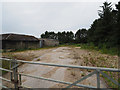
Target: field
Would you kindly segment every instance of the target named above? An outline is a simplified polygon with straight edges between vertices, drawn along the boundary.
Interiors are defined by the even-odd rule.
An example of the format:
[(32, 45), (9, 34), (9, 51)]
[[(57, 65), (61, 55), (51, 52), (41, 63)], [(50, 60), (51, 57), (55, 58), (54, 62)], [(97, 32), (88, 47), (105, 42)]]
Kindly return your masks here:
[[(72, 65), (88, 66), (101, 67), (114, 68), (118, 68), (118, 56), (116, 55), (102, 54), (99, 52), (94, 50), (90, 50), (81, 48), (81, 46), (77, 45), (63, 45), (59, 47), (49, 48), (47, 48), (35, 50), (30, 50), (15, 52), (3, 53), (3, 56), (8, 58), (12, 58), (24, 60), (28, 61), (43, 62), (52, 63)], [(40, 76), (49, 78), (53, 78), (53, 79), (66, 81), (73, 82), (77, 80), (91, 72), (90, 70), (84, 70), (78, 69), (54, 67), (42, 66), (34, 65), (24, 64), (19, 67), (19, 72), (20, 72), (28, 74)], [(32, 79), (24, 77), (22, 77), (22, 84), (26, 86), (32, 87), (32, 88), (36, 87), (41, 88), (47, 87), (48, 88), (57, 88), (55, 87), (62, 88), (66, 86), (66, 85), (54, 83), (48, 81), (44, 81), (40, 80)], [(104, 79), (101, 75), (101, 87), (104, 88), (111, 87), (109, 88), (118, 87), (112, 83), (112, 82), (105, 78)], [(93, 76), (81, 82), (81, 84), (90, 85), (96, 86), (96, 82), (94, 82), (92, 81), (94, 80), (96, 81), (96, 78), (94, 74)], [(118, 80), (118, 73), (112, 73), (104, 72), (106, 73), (113, 77), (116, 80)], [(5, 74), (4, 77), (8, 77), (8, 74)], [(32, 82), (32, 83), (29, 82), (33, 81)], [(6, 82), (5, 83), (6, 85)]]

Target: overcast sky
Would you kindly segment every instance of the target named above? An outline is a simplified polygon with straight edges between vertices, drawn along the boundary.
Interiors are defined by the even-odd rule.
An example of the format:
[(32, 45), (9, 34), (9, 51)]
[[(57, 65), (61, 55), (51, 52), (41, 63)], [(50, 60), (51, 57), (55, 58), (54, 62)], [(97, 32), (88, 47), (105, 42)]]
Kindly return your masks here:
[[(54, 32), (63, 31), (72, 31), (75, 33), (78, 29), (83, 28), (89, 28), (93, 21), (99, 17), (98, 14), (98, 10), (101, 8), (98, 6), (101, 6), (103, 2), (2, 2), (2, 33), (15, 33), (24, 34), (33, 35), (37, 37), (40, 37), (40, 34), (45, 32), (46, 30), (49, 31), (56, 31)], [(118, 1), (114, 2), (113, 1), (113, 6), (116, 2)]]

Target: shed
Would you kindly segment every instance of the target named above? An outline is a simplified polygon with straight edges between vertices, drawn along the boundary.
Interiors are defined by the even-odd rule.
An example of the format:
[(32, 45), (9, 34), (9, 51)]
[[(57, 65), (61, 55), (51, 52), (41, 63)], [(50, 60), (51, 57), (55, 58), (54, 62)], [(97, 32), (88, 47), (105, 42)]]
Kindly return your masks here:
[(39, 39), (33, 36), (27, 35), (18, 34), (14, 34), (10, 33), (12, 34), (2, 34), (1, 33), (0, 38), (1, 36), (0, 41), (2, 41), (2, 49), (25, 49), (36, 48), (40, 48)]
[(55, 39), (42, 38), (38, 39), (43, 42), (43, 44), (42, 42), (43, 46), (58, 46), (59, 45), (59, 41)]

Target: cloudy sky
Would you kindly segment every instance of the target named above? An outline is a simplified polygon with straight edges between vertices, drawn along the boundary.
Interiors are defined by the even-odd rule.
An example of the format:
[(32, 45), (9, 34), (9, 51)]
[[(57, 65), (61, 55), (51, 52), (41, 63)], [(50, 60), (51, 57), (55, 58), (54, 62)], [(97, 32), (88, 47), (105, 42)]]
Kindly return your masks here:
[[(98, 2), (99, 1), (89, 2), (85, 1), (87, 2), (2, 2), (2, 4), (0, 2), (0, 7), (2, 6), (2, 22), (1, 21), (2, 25), (2, 33), (15, 33), (24, 34), (33, 35), (37, 37), (40, 37), (40, 34), (45, 32), (46, 30), (49, 31), (56, 31), (54, 32), (63, 31), (72, 31), (75, 33), (78, 29), (83, 28), (89, 28), (93, 21), (99, 17), (98, 14), (98, 10), (101, 8), (98, 6), (101, 6), (103, 2), (104, 1)], [(114, 1), (113, 4), (113, 5), (119, 1), (120, 0), (111, 0)]]

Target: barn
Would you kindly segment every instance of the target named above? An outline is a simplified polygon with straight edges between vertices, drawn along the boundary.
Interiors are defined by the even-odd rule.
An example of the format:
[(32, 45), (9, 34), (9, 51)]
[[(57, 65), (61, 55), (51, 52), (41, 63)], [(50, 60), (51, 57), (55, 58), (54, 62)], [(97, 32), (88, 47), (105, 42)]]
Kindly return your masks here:
[(16, 34), (2, 34), (0, 35), (1, 39), (0, 37), (0, 43), (2, 40), (2, 49), (29, 49), (40, 48), (40, 40), (37, 38), (33, 36), (28, 35)]

